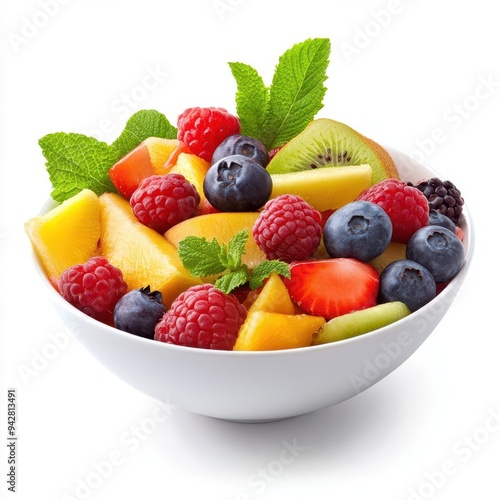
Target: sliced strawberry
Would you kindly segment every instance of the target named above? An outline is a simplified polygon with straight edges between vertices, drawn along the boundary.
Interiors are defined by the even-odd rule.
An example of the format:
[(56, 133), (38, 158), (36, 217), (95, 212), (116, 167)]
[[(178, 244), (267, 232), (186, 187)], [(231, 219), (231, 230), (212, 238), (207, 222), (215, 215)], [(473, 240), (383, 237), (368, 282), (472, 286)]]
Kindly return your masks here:
[(296, 304), (308, 313), (328, 319), (376, 305), (379, 285), (379, 275), (375, 268), (369, 264), (350, 258), (337, 258), (313, 261), (294, 262), (290, 266), (291, 278), (284, 280), (290, 295)]

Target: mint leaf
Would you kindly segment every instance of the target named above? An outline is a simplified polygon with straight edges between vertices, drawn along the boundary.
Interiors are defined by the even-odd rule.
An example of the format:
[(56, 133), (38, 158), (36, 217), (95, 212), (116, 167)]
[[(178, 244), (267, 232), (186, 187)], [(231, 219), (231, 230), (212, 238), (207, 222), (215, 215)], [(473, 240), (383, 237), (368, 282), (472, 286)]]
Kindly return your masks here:
[(229, 65), (237, 84), (236, 101), (236, 109), (241, 125), (241, 133), (249, 136), (258, 138), (261, 134), (267, 112), (269, 99), (269, 90), (264, 83), (262, 78), (255, 69), (246, 64), (235, 62), (229, 63)]
[(221, 261), (221, 247), (214, 237), (211, 241), (207, 241), (207, 239), (194, 236), (188, 236), (180, 242), (178, 250), (179, 256), (184, 267), (190, 272), (192, 276), (209, 276), (215, 274), (219, 274), (225, 271), (226, 267)]
[(97, 139), (80, 134), (59, 132), (46, 135), (38, 141), (47, 162), (46, 166), (53, 189), (51, 196), (56, 202), (61, 202), (79, 193), (82, 189), (89, 188), (98, 195), (107, 192), (116, 192), (114, 186), (107, 175), (110, 168), (120, 157), (117, 151)]
[(238, 269), (234, 271), (231, 271), (217, 279), (214, 286), (219, 289), (228, 294), (233, 290), (239, 286), (243, 285), (249, 280), (250, 276), (247, 266), (243, 266)]
[(254, 270), (251, 278), (249, 284), (250, 288), (253, 290), (262, 286), (264, 280), (274, 273), (281, 274), (287, 278), (291, 277), (290, 269), (286, 263), (278, 260), (266, 260), (257, 265)]
[(323, 38), (314, 38), (295, 45), (281, 56), (277, 65), (270, 90), (269, 108), (264, 127), (263, 142), (269, 150), (287, 142), (301, 132), (323, 106), (322, 102), (327, 89), (323, 83), (327, 78), (326, 72), (329, 62), (330, 48), (330, 40)]
[(243, 229), (233, 236), (227, 245), (219, 244), (214, 237), (211, 241), (195, 236), (188, 236), (180, 242), (178, 250), (181, 261), (185, 268), (194, 276), (207, 277), (223, 273), (215, 282), (215, 287), (228, 294), (237, 287), (249, 282), (252, 289), (259, 288), (265, 279), (273, 273), (278, 273), (290, 278), (290, 270), (286, 263), (275, 260), (266, 260), (257, 265), (252, 272), (246, 265), (241, 262), (241, 258), (244, 253), (245, 244), (249, 236), (248, 229)]
[(248, 232), (246, 229), (240, 231), (234, 236), (233, 236), (229, 242), (227, 251), (228, 261), (228, 267), (231, 269), (235, 269), (241, 266), (241, 260), (242, 256), (245, 252), (245, 245), (249, 237)]
[(117, 150), (120, 158), (124, 156), (138, 145), (144, 140), (150, 137), (155, 137), (173, 139), (177, 139), (177, 129), (171, 125), (167, 118), (160, 112), (153, 110), (142, 110), (133, 114), (127, 122), (125, 128), (118, 138), (110, 146)]

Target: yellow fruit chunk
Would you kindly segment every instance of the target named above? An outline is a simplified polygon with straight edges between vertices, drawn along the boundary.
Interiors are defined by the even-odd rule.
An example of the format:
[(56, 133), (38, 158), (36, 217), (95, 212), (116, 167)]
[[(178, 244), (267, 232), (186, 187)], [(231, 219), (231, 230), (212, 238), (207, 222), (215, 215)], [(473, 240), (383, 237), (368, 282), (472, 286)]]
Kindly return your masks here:
[(295, 312), (295, 307), (290, 297), (286, 287), (278, 275), (273, 272), (264, 285), (261, 291), (252, 303), (250, 304), (245, 303), (244, 305), (249, 307), (249, 313), (259, 311), (293, 315)]
[(62, 273), (71, 266), (84, 263), (91, 257), (97, 253), (97, 247), (100, 234), (99, 199), (95, 193), (87, 188), (51, 210), (46, 214), (32, 218), (25, 223), (25, 230), (51, 282), (57, 281)]
[(406, 244), (401, 243), (399, 242), (391, 241), (385, 251), (379, 256), (370, 262), (380, 274), (385, 268), (388, 265), (393, 261), (406, 258)]
[(101, 252), (109, 261), (113, 265), (121, 270), (129, 289), (141, 288), (149, 285), (152, 290), (159, 290), (162, 294), (164, 303), (169, 307), (174, 299), (182, 292), (191, 286), (202, 283), (199, 279), (191, 276), (183, 266), (178, 256), (177, 249), (160, 234), (144, 225), (137, 220), (128, 202), (117, 194), (106, 193), (100, 196), (101, 214)]
[(293, 315), (256, 311), (248, 314), (246, 319), (240, 330), (238, 337), (233, 350), (246, 351), (253, 351), (276, 350), (304, 347), (311, 345), (313, 334), (319, 330), (325, 323), (325, 318), (303, 314)]
[(339, 208), (354, 200), (362, 191), (371, 186), (372, 168), (368, 165), (358, 165), (354, 166), (328, 167), (271, 175), (273, 184), (271, 199), (283, 194), (291, 194), (299, 196), (319, 211), (334, 210)]
[(227, 212), (225, 213), (217, 213), (202, 215), (188, 219), (174, 226), (165, 233), (165, 237), (169, 241), (177, 248), (182, 240), (188, 236), (205, 237), (209, 242), (214, 238), (221, 244), (227, 244), (236, 233), (246, 228), (249, 233), (249, 237), (245, 246), (245, 252), (242, 257), (242, 262), (251, 268), (263, 261), (266, 257), (262, 250), (256, 244), (252, 236), (252, 228), (259, 214), (256, 212)]
[(179, 141), (175, 139), (170, 139), (151, 137), (144, 140), (141, 145), (147, 149), (149, 154), (151, 164), (156, 174), (161, 175), (166, 174), (164, 167), (165, 163), (171, 155), (179, 146)]
[(194, 154), (181, 153), (178, 158), (176, 163), (173, 167), (169, 169), (167, 173), (175, 173), (183, 175), (191, 184), (193, 184), (200, 196), (200, 205), (202, 205), (205, 198), (203, 190), (203, 184), (206, 173), (211, 166), (208, 162)]

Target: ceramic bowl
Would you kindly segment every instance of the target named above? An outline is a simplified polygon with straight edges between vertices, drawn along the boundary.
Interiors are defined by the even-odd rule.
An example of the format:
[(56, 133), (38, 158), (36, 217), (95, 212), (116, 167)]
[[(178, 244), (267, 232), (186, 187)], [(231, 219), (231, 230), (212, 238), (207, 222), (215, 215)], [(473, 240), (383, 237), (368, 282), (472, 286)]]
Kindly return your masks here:
[[(466, 260), (462, 270), (436, 298), (418, 311), (395, 323), (367, 334), (335, 343), (296, 349), (262, 352), (239, 352), (206, 350), (166, 344), (134, 336), (95, 321), (67, 303), (54, 289), (44, 274), (38, 259), (34, 256), (35, 264), (48, 289), (51, 303), (80, 343), (107, 368), (124, 381), (140, 391), (163, 402), (168, 401), (192, 412), (220, 419), (245, 422), (266, 421), (296, 416), (336, 404), (355, 396), (381, 380), (408, 359), (427, 338), (443, 318), (458, 292), (467, 274), (472, 259), (474, 240), (473, 225), (466, 206), (460, 224), (463, 229)], [(387, 148), (397, 165), (402, 179), (416, 182), (434, 176), (443, 177), (422, 162), (391, 148)]]

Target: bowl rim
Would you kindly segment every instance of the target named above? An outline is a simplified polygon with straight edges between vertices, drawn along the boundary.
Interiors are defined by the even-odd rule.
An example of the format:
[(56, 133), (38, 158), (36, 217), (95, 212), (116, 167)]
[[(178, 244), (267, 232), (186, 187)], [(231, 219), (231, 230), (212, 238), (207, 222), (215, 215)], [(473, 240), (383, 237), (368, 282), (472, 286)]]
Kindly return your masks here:
[[(458, 226), (465, 228), (466, 243), (465, 247), (466, 251), (463, 265), (459, 272), (437, 296), (417, 311), (393, 323), (369, 332), (346, 339), (323, 344), (295, 348), (261, 351), (240, 351), (207, 349), (170, 344), (134, 335), (99, 321), (87, 315), (73, 306), (62, 297), (46, 275), (42, 264), (32, 244), (31, 251), (37, 273), (48, 288), (54, 300), (70, 314), (75, 314), (81, 322), (86, 323), (89, 327), (102, 329), (109, 334), (126, 338), (132, 342), (145, 343), (150, 346), (155, 344), (158, 349), (164, 349), (187, 353), (190, 355), (244, 357), (268, 357), (298, 355), (305, 352), (311, 353), (333, 349), (352, 343), (363, 342), (363, 339), (379, 336), (396, 325), (402, 326), (414, 320), (416, 315), (423, 315), (439, 301), (443, 302), (447, 301), (451, 303), (467, 274), (472, 262), (475, 244), (475, 229), (468, 205), (465, 202)], [(404, 156), (419, 164), (427, 170), (431, 171), (441, 178), (441, 174), (425, 162), (400, 149), (390, 146), (384, 146), (391, 156), (393, 152)], [(46, 213), (50, 208), (58, 205), (50, 197), (40, 210), (40, 214)], [(448, 295), (453, 295), (450, 300)]]

